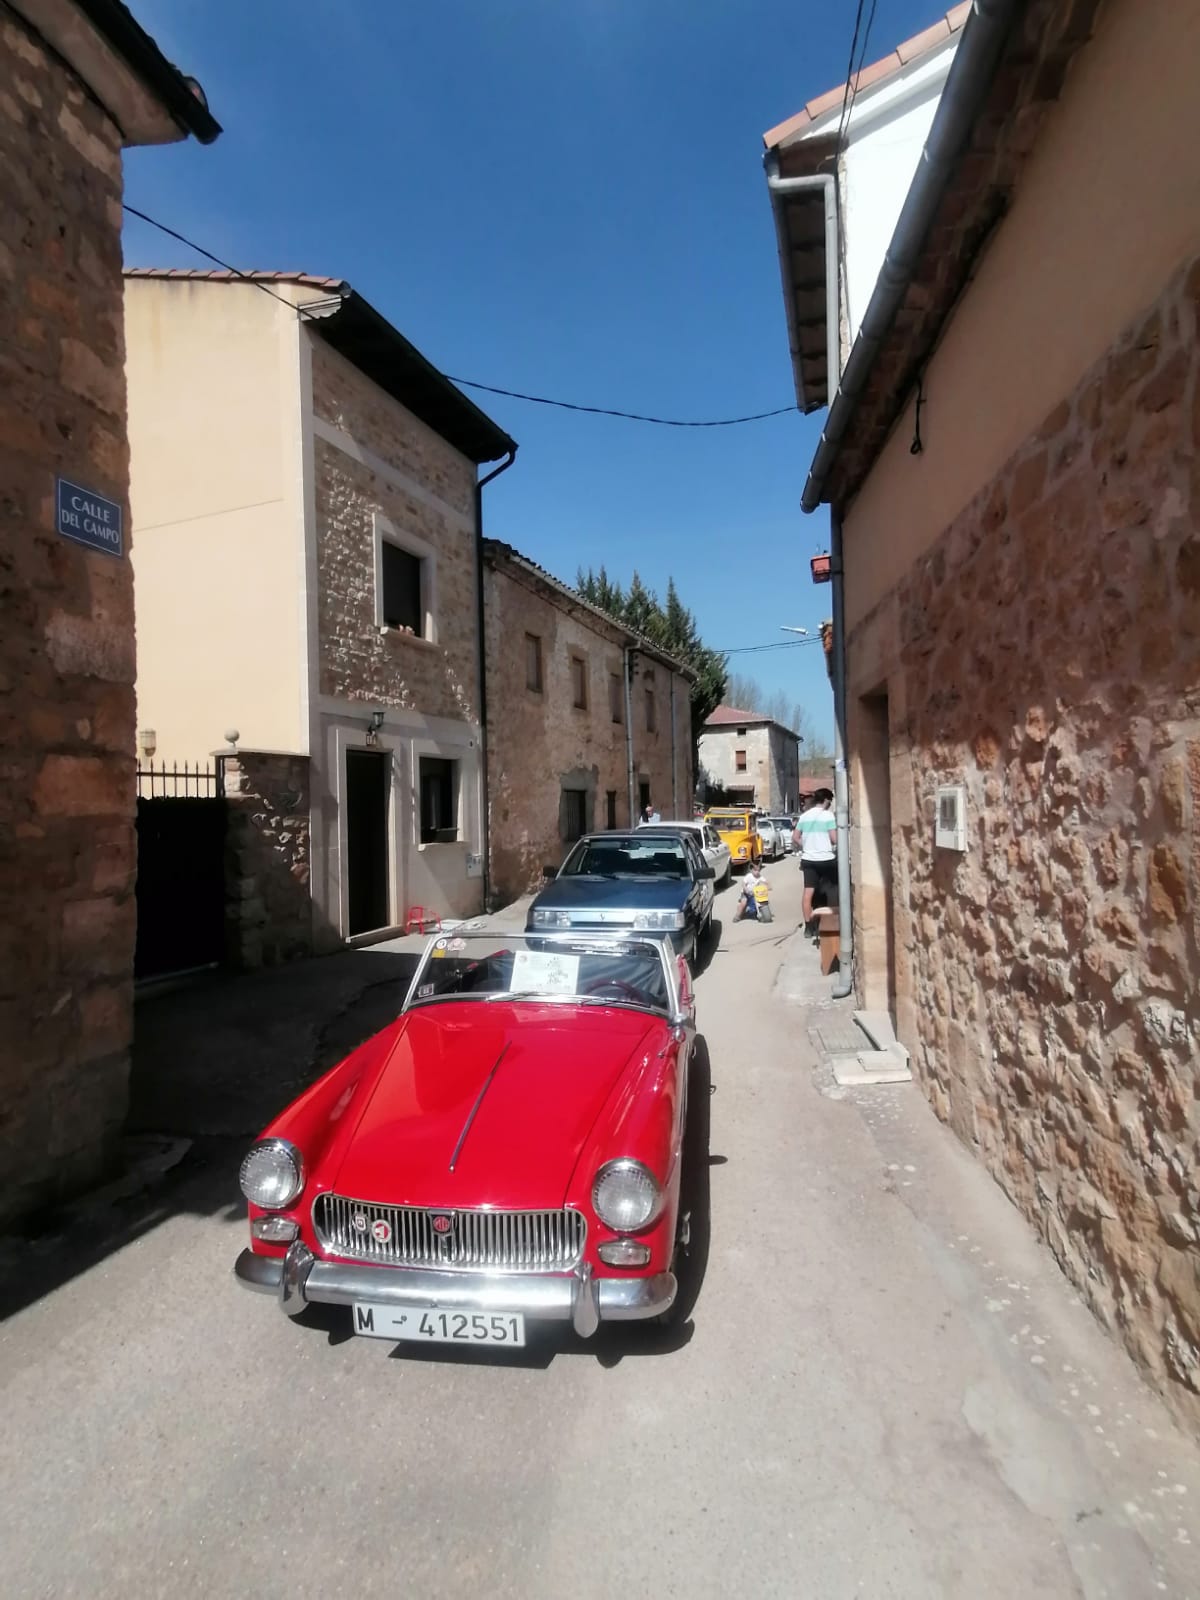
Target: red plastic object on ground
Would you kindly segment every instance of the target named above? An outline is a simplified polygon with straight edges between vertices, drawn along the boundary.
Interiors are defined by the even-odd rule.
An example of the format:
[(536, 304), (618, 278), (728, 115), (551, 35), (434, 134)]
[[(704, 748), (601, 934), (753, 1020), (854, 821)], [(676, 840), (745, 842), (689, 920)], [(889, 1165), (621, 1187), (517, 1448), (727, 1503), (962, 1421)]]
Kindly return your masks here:
[(407, 913), (405, 927), (406, 934), (416, 931), (423, 934), (430, 930), (435, 928), (440, 932), (442, 925), (440, 917), (437, 913), (428, 911), (421, 905), (410, 907)]

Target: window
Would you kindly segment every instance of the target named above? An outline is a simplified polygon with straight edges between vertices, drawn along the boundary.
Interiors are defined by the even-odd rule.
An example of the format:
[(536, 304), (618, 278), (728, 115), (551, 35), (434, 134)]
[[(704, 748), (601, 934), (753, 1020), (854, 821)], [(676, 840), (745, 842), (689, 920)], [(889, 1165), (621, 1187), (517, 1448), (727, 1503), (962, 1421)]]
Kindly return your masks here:
[(738, 772), (745, 772), (747, 769), (747, 752), (743, 749), (735, 750), (735, 767)]
[(430, 756), (420, 756), (419, 761), (420, 820), (420, 840), (421, 844), (453, 842), (458, 839), (458, 762)]
[(385, 539), (381, 545), (382, 591), (382, 620), (385, 626), (409, 631), (415, 635), (424, 636), (423, 562), (419, 556)]
[(610, 714), (613, 724), (619, 724), (623, 722), (623, 685), (621, 675), (617, 673), (611, 673), (609, 679)]
[(639, 809), (644, 812), (651, 802), (650, 793), (650, 785), (648, 780), (639, 780)]
[(747, 732), (746, 727), (739, 727), (736, 731), (737, 737), (745, 737)]
[(581, 789), (564, 788), (562, 792), (561, 821), (561, 831), (564, 842), (570, 843), (577, 840), (589, 831), (589, 795), (587, 790)]
[(617, 791), (609, 790), (606, 793), (606, 828), (611, 829), (617, 828)]
[(529, 691), (541, 694), (543, 690), (543, 672), (542, 639), (537, 635), (526, 633), (525, 638), (526, 660), (526, 684)]
[(647, 687), (645, 693), (646, 728), (648, 732), (655, 732), (657, 727), (655, 690), (651, 687)]
[(584, 658), (577, 656), (571, 656), (571, 677), (573, 693), (573, 704), (575, 708), (586, 710), (588, 705), (587, 686), (587, 664)]

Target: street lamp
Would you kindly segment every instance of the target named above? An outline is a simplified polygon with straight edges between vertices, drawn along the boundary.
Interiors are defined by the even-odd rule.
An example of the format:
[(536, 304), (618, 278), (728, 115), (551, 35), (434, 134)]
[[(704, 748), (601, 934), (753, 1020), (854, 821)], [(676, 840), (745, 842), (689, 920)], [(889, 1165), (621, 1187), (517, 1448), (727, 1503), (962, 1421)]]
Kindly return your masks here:
[(803, 627), (796, 627), (785, 625), (780, 625), (780, 630), (804, 636), (808, 636), (809, 630)]

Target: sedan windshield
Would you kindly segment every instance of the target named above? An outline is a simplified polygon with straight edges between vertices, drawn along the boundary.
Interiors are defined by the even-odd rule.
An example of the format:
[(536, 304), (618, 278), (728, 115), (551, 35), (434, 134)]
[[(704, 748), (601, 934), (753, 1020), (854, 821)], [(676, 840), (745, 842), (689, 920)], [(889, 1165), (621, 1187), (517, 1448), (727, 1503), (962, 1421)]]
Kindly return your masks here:
[(480, 1001), (574, 999), (577, 1003), (626, 1004), (667, 1013), (671, 1007), (668, 974), (660, 941), (623, 939), (600, 935), (584, 939), (568, 936), (474, 934), (467, 937), (439, 936), (428, 948), (414, 978), (407, 1005), (411, 1007), (437, 1001), (472, 999)]
[(564, 863), (560, 876), (565, 878), (583, 876), (640, 880), (650, 878), (682, 879), (690, 876), (687, 856), (682, 841), (676, 836), (646, 836), (613, 837), (608, 836), (581, 841)]

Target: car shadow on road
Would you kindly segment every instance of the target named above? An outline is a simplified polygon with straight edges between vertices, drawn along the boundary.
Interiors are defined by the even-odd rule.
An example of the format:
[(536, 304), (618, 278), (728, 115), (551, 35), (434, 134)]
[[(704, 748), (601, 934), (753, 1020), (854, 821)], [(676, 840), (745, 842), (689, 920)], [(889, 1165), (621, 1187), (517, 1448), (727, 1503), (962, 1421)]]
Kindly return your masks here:
[(719, 947), (723, 931), (723, 923), (714, 914), (709, 932), (705, 939), (698, 944), (693, 963), (693, 976), (699, 976), (706, 971)]

